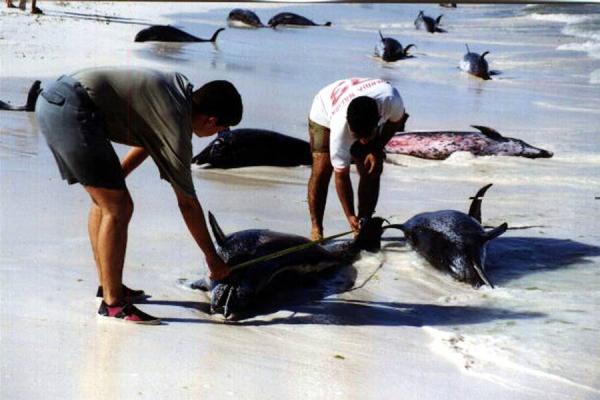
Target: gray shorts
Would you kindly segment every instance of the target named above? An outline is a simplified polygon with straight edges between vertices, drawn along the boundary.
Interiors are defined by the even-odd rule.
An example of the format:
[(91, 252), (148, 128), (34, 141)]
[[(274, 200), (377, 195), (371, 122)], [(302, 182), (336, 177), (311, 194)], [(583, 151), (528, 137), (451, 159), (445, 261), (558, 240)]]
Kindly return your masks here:
[(67, 180), (69, 184), (78, 183), (87, 186), (98, 187), (110, 189), (125, 189), (125, 180), (119, 159), (107, 136), (106, 127), (102, 114), (94, 104), (81, 84), (69, 76), (63, 76), (42, 91), (36, 104), (35, 112), (42, 132), (57, 162), (62, 178)]

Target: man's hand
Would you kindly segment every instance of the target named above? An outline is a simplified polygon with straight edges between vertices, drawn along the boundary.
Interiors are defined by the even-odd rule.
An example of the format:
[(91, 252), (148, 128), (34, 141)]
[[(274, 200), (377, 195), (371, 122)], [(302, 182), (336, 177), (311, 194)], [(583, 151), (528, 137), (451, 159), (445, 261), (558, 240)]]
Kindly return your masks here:
[(352, 230), (356, 233), (358, 233), (359, 229), (359, 220), (356, 216), (352, 215), (347, 217), (348, 222)]
[(367, 170), (368, 174), (371, 174), (374, 170), (377, 164), (377, 158), (372, 152), (365, 157), (363, 164)]
[(222, 260), (217, 254), (211, 258), (207, 257), (206, 260), (209, 270), (209, 278), (212, 280), (217, 280), (217, 281), (225, 279), (231, 272), (229, 268)]

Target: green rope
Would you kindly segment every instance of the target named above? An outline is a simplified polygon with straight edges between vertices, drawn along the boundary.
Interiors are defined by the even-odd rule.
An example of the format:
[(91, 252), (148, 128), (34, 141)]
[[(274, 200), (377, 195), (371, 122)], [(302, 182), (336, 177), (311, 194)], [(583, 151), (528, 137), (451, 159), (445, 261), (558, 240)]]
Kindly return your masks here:
[(354, 232), (353, 230), (337, 234), (317, 240), (306, 243), (286, 249), (282, 250), (241, 263), (231, 267), (230, 268), (231, 272), (241, 268), (256, 264), (261, 262), (270, 260), (289, 254), (303, 250), (336, 238), (347, 235)]

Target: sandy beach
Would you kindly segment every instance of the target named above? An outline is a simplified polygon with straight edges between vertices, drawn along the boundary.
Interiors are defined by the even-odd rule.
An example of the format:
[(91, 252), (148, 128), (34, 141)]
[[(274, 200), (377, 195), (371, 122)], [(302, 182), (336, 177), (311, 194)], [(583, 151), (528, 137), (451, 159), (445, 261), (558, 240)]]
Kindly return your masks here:
[[(184, 73), (196, 86), (213, 79), (230, 79), (244, 98), (244, 117), (239, 127), (261, 127), (307, 140), (306, 119), (315, 92), (332, 81), (351, 76), (372, 76), (388, 80), (399, 88), (410, 116), (406, 129), (470, 129), (468, 125), (486, 125), (554, 152), (554, 158), (534, 160), (512, 157), (477, 157), (461, 153), (439, 162), (395, 155), (386, 163), (377, 214), (399, 223), (419, 212), (443, 209), (468, 210), (469, 199), (483, 184), (494, 183), (483, 204), (484, 225), (495, 226), (505, 221), (515, 228), (489, 245), (488, 270), (497, 287), (475, 290), (433, 270), (407, 246), (388, 239), (378, 254), (363, 253), (351, 269), (355, 274), (352, 290), (305, 302), (281, 302), (274, 311), (231, 324), (210, 313), (207, 296), (178, 287), (177, 279), (199, 279), (206, 271), (205, 262), (182, 220), (170, 185), (159, 179), (157, 167), (148, 160), (126, 180), (135, 204), (125, 264), (124, 282), (153, 296), (139, 308), (162, 318), (164, 324), (154, 327), (107, 323), (96, 318), (97, 279), (87, 232), (88, 195), (78, 186), (63, 183), (33, 113), (0, 111), (0, 399), (332, 399), (600, 399), (600, 317), (600, 234), (597, 223), (600, 212), (600, 78), (600, 8), (577, 13), (577, 5), (535, 8), (522, 5), (462, 5), (450, 11), (433, 4), (339, 4), (38, 2), (42, 17), (0, 7), (0, 99), (22, 105), (35, 78), (45, 84), (79, 69), (104, 65), (143, 66)], [(193, 168), (194, 184), (204, 210), (213, 212), (226, 232), (252, 228), (265, 228), (307, 236), (310, 229), (306, 199), (309, 167), (253, 167), (231, 170)], [(150, 24), (172, 24), (205, 39), (225, 23), (229, 10), (238, 7), (254, 9), (264, 22), (278, 11), (292, 10), (320, 22), (333, 21), (332, 28), (261, 30), (226, 29), (214, 45), (207, 43), (176, 45), (132, 42), (136, 33)], [(466, 42), (480, 51), (490, 50), (489, 63), (503, 73), (489, 82), (469, 77), (456, 69)], [(371, 56), (380, 31), (417, 46), (414, 59), (386, 65)], [(420, 8), (431, 14), (445, 13), (446, 35), (432, 35), (414, 30), (413, 21)], [(325, 235), (345, 231), (347, 225), (332, 185), (329, 192)], [(194, 138), (194, 152), (199, 152), (210, 140)], [(126, 147), (114, 145), (121, 157)]]

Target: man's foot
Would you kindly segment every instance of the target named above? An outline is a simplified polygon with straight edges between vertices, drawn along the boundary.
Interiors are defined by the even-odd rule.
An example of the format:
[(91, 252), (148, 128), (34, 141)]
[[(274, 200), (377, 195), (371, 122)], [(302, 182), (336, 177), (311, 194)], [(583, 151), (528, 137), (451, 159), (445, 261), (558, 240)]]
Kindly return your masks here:
[(98, 317), (109, 318), (115, 321), (149, 325), (159, 325), (162, 321), (158, 318), (147, 314), (140, 310), (130, 303), (124, 302), (118, 305), (109, 306), (103, 300), (98, 310)]
[[(125, 301), (130, 302), (141, 301), (145, 300), (150, 296), (146, 294), (143, 290), (134, 290), (129, 288), (122, 284), (123, 290), (123, 294)], [(102, 286), (98, 286), (96, 297), (99, 298), (103, 298), (103, 290)]]
[(32, 15), (33, 14), (44, 14), (42, 10), (40, 8), (36, 7), (31, 10)]

